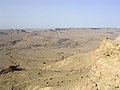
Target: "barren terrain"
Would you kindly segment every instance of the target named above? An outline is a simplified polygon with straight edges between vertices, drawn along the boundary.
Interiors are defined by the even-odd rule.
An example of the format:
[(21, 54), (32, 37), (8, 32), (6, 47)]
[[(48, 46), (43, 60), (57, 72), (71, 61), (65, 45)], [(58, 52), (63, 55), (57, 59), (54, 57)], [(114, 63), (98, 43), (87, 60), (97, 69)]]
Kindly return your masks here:
[[(109, 55), (108, 53), (106, 54), (113, 47), (114, 47), (118, 47), (113, 45), (116, 45), (116, 42), (120, 42), (119, 40), (117, 41), (112, 42), (119, 34), (120, 36), (120, 29), (114, 28), (57, 28), (55, 29), (23, 29), (1, 29), (0, 32), (0, 90), (120, 90), (120, 81), (118, 76), (117, 78), (117, 73), (119, 76), (119, 65), (116, 61), (117, 60), (119, 61), (119, 54), (120, 50), (117, 50), (118, 54), (113, 55), (113, 53)], [(113, 46), (111, 44), (107, 46), (106, 45), (107, 39), (102, 40), (100, 39), (104, 37), (108, 37), (110, 39)], [(116, 74), (116, 81), (110, 81)], [(111, 59), (115, 59), (116, 60), (111, 62)], [(100, 80), (97, 78), (101, 77), (101, 79)], [(101, 72), (103, 74), (98, 74)], [(120, 43), (117, 44), (118, 45), (120, 44)], [(108, 74), (107, 72), (108, 69)], [(114, 71), (109, 71), (112, 70)], [(109, 78), (106, 77), (108, 76)]]

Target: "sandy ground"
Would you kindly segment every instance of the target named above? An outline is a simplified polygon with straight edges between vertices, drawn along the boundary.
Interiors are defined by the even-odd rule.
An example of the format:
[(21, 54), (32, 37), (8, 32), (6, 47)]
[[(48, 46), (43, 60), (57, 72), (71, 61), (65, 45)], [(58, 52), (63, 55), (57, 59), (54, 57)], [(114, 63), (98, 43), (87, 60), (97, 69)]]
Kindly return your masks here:
[(10, 66), (20, 65), (19, 68), (23, 69), (21, 70), (16, 70), (13, 72), (8, 72), (5, 74), (0, 74), (0, 90), (82, 90), (82, 88), (87, 82), (88, 77), (89, 79), (89, 72), (91, 65), (95, 62), (90, 59), (90, 57), (91, 51), (95, 50), (99, 45), (100, 39), (101, 38), (105, 36), (109, 37), (111, 40), (120, 34), (120, 29), (116, 29), (104, 28), (103, 29), (97, 28), (69, 28), (65, 29), (64, 28), (60, 29), (54, 29), (44, 30), (34, 29), (30, 30), (28, 29), (24, 30), (18, 29), (20, 30), (15, 30), (11, 29), (7, 30), (0, 30), (0, 70), (2, 70)]

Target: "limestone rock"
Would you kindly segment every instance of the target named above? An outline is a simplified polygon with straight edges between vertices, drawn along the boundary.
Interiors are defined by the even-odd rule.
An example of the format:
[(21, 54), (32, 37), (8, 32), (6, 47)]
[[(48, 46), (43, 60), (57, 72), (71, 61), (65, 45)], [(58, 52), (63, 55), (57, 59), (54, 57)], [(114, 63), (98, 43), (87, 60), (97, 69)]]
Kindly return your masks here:
[(93, 52), (92, 54), (95, 58), (93, 59), (96, 60), (94, 64), (91, 67), (89, 75), (90, 75), (90, 79), (88, 81), (87, 85), (85, 86), (85, 90), (120, 90), (120, 36), (119, 36), (114, 40), (109, 40), (108, 38), (104, 38), (101, 40), (100, 47)]

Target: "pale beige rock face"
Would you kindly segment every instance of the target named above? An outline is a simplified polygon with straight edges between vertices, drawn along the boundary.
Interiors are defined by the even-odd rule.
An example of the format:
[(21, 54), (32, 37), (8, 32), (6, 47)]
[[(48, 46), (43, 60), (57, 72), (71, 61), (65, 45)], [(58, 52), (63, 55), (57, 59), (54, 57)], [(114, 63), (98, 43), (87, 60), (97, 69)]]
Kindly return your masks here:
[(101, 40), (100, 47), (93, 52), (94, 57), (97, 57), (95, 58), (95, 62), (92, 66), (90, 72), (90, 79), (89, 79), (87, 84), (84, 88), (84, 90), (86, 89), (87, 90), (120, 90), (120, 36), (119, 36), (114, 40), (110, 40), (106, 38), (104, 38)]

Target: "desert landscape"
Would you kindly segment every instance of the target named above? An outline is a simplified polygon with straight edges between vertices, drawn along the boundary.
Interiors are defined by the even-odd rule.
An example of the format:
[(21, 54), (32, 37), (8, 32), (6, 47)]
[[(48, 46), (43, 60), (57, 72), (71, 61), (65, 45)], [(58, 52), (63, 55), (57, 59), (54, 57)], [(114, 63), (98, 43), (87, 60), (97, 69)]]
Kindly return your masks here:
[(120, 28), (53, 28), (51, 29), (0, 29), (0, 90), (120, 90), (120, 53)]

